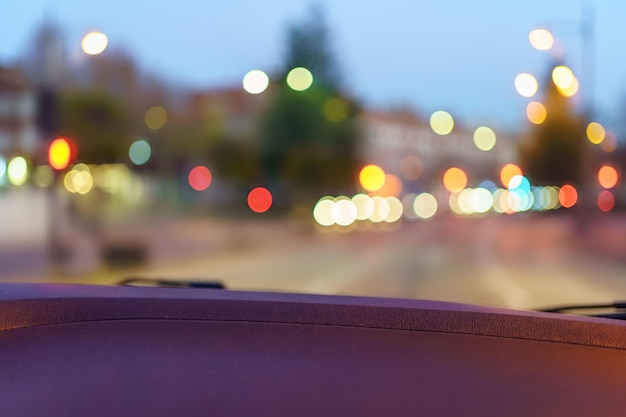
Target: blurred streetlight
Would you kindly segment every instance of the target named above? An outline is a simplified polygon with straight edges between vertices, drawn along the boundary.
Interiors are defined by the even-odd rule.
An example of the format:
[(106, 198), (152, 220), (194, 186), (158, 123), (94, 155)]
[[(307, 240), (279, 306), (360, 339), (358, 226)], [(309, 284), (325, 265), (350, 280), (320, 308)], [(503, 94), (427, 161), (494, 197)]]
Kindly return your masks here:
[(542, 51), (547, 51), (551, 49), (554, 45), (554, 38), (551, 32), (546, 29), (541, 28), (532, 30), (529, 34), (529, 41), (532, 46), (536, 49)]
[(532, 97), (537, 92), (538, 88), (538, 83), (535, 77), (528, 73), (521, 73), (516, 76), (514, 84), (517, 92), (524, 97)]
[(88, 32), (83, 38), (81, 44), (82, 49), (85, 54), (90, 55), (97, 55), (102, 53), (106, 48), (108, 44), (108, 40), (107, 36), (103, 33), (99, 32)]

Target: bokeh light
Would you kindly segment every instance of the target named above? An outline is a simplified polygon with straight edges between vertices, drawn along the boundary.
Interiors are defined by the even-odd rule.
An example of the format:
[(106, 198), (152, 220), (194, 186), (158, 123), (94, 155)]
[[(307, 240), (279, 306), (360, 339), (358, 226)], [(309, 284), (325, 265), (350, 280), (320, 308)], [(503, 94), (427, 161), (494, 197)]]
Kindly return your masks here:
[(448, 191), (453, 193), (458, 192), (465, 188), (467, 184), (467, 176), (463, 170), (457, 167), (452, 167), (445, 171), (443, 178), (443, 182), (444, 186)]
[(370, 217), (370, 221), (377, 223), (383, 222), (390, 214), (390, 209), (389, 202), (383, 197), (377, 196), (372, 197), (372, 201), (374, 205), (374, 209)]
[(7, 168), (7, 164), (6, 160), (2, 157), (0, 157), (0, 179), (4, 179), (3, 178), (5, 175)]
[(191, 187), (192, 188), (197, 191), (202, 191), (209, 187), (212, 181), (212, 175), (210, 171), (207, 167), (203, 166), (196, 166), (189, 172), (188, 177), (188, 182)]
[(356, 209), (356, 220), (365, 220), (369, 218), (373, 214), (374, 208), (374, 203), (371, 197), (365, 194), (359, 193), (352, 197), (352, 202)]
[(482, 151), (489, 151), (495, 146), (496, 142), (496, 135), (494, 131), (488, 127), (479, 127), (474, 131), (473, 138), (474, 143), (477, 148)]
[(93, 188), (93, 178), (90, 170), (88, 166), (82, 163), (76, 165), (68, 172), (64, 175), (64, 186), (70, 193), (86, 194)]
[(608, 189), (613, 188), (617, 184), (619, 177), (617, 170), (613, 167), (608, 165), (603, 165), (598, 171), (597, 177), (599, 183), (603, 188)]
[(71, 157), (71, 151), (69, 142), (64, 138), (56, 138), (50, 145), (48, 153), (48, 159), (50, 166), (54, 169), (59, 170), (63, 170), (69, 165)]
[(324, 116), (328, 121), (333, 122), (339, 122), (344, 120), (348, 118), (349, 114), (349, 108), (348, 103), (344, 100), (340, 98), (332, 98), (327, 100), (326, 100), (322, 106), (322, 112)]
[(404, 196), (401, 201), (403, 208), (403, 213), (404, 217), (410, 220), (418, 219), (414, 208), (415, 197), (416, 198), (418, 194), (410, 193)]
[(554, 43), (554, 38), (550, 31), (546, 29), (540, 28), (532, 30), (529, 34), (529, 41), (533, 48), (541, 51), (545, 51), (549, 50), (553, 47)]
[(574, 206), (578, 200), (578, 193), (576, 189), (571, 185), (567, 184), (562, 186), (558, 192), (558, 198), (559, 202), (562, 206), (566, 208), (570, 208)]
[(145, 123), (148, 128), (152, 130), (157, 130), (162, 128), (165, 124), (167, 120), (168, 115), (166, 110), (161, 106), (153, 106), (146, 111), (145, 116)]
[(12, 185), (19, 186), (23, 185), (26, 181), (28, 177), (28, 164), (24, 157), (19, 156), (11, 159), (8, 164), (7, 169), (7, 173), (9, 181)]
[(594, 144), (600, 144), (604, 139), (606, 134), (604, 127), (600, 123), (596, 122), (592, 122), (587, 125), (586, 130), (586, 134), (589, 141)]
[(47, 165), (41, 165), (36, 167), (33, 173), (33, 182), (36, 186), (44, 188), (50, 186), (54, 181), (54, 173), (51, 167)]
[(318, 201), (314, 207), (313, 212), (313, 216), (316, 222), (322, 226), (329, 226), (334, 225), (335, 221), (333, 217), (333, 209), (335, 202), (332, 197), (327, 196), (322, 198)]
[(249, 192), (247, 200), (249, 208), (253, 211), (257, 213), (263, 213), (269, 210), (272, 204), (272, 196), (269, 190), (263, 187), (256, 187)]
[(566, 90), (572, 87), (574, 83), (575, 77), (571, 69), (565, 66), (561, 65), (555, 67), (552, 72), (552, 79), (557, 88), (562, 90)]
[(382, 168), (374, 164), (370, 164), (362, 168), (359, 174), (359, 181), (362, 187), (366, 190), (372, 192), (380, 190), (384, 186), (385, 182), (385, 173)]
[(312, 85), (313, 81), (313, 77), (310, 71), (303, 67), (296, 67), (291, 70), (287, 75), (286, 80), (288, 86), (292, 89), (296, 91), (303, 91), (308, 89)]
[(610, 191), (604, 190), (599, 193), (597, 201), (598, 207), (601, 211), (605, 212), (609, 212), (614, 208), (615, 204), (615, 199), (613, 195)]
[(244, 77), (242, 83), (243, 87), (245, 91), (251, 94), (259, 94), (265, 91), (269, 85), (269, 79), (268, 75), (264, 72), (260, 70), (253, 70), (246, 73)]
[(518, 93), (524, 97), (532, 97), (537, 92), (538, 88), (538, 83), (535, 77), (528, 73), (522, 73), (517, 75), (514, 82), (515, 88)]
[(132, 163), (136, 165), (143, 165), (148, 162), (151, 155), (151, 145), (145, 140), (141, 139), (132, 143), (129, 149), (129, 157)]
[(106, 35), (100, 32), (90, 32), (85, 35), (82, 40), (81, 45), (82, 49), (85, 54), (92, 55), (97, 55), (103, 52), (106, 48), (108, 44), (108, 39)]
[(546, 119), (547, 115), (547, 111), (545, 107), (542, 103), (535, 101), (528, 103), (526, 110), (526, 114), (529, 121), (534, 124), (538, 125), (543, 123)]
[(617, 140), (615, 134), (609, 131), (607, 131), (604, 139), (600, 144), (601, 149), (605, 152), (609, 153), (614, 151), (617, 147)]
[(503, 166), (500, 172), (500, 181), (504, 187), (508, 187), (511, 180), (514, 176), (518, 175), (522, 175), (522, 171), (520, 167), (514, 164), (510, 163)]
[(385, 174), (384, 184), (379, 190), (375, 191), (376, 194), (384, 196), (391, 196), (398, 197), (402, 193), (403, 187), (402, 181), (395, 175), (391, 174)]
[(407, 179), (411, 180), (415, 180), (419, 179), (422, 174), (423, 170), (423, 166), (422, 162), (418, 156), (414, 155), (405, 155), (401, 160), (399, 169), (402, 175)]
[(454, 120), (452, 116), (448, 112), (444, 111), (436, 111), (431, 115), (430, 120), (430, 125), (432, 129), (436, 134), (441, 135), (447, 135), (453, 130), (454, 126)]
[(393, 223), (397, 221), (402, 217), (403, 209), (402, 202), (397, 198), (393, 196), (384, 197), (388, 204), (389, 208), (388, 213), (383, 222), (389, 223)]
[(567, 88), (563, 88), (557, 87), (558, 92), (563, 96), (566, 97), (571, 97), (573, 96), (578, 92), (579, 88), (579, 84), (578, 80), (575, 76), (572, 82)]
[(438, 204), (436, 198), (432, 194), (426, 193), (421, 193), (416, 197), (414, 201), (413, 208), (417, 217), (423, 220), (428, 220), (432, 218), (436, 213), (438, 208)]

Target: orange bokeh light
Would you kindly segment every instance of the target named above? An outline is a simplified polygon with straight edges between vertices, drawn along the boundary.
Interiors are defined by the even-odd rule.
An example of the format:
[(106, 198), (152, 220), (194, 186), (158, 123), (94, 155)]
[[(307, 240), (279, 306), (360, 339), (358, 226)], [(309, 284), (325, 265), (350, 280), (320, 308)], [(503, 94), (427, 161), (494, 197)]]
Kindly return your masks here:
[(615, 199), (613, 195), (610, 191), (602, 190), (598, 196), (597, 203), (600, 210), (604, 212), (607, 212), (613, 209), (615, 204)]
[(520, 167), (514, 164), (510, 163), (503, 166), (500, 172), (500, 180), (504, 187), (508, 187), (510, 181), (514, 176), (518, 175), (522, 175), (522, 171)]
[(466, 187), (467, 183), (467, 176), (463, 170), (456, 167), (449, 168), (444, 174), (443, 179), (444, 187), (450, 192), (459, 192)]
[(375, 195), (379, 195), (387, 197), (390, 196), (398, 197), (402, 193), (403, 187), (402, 182), (398, 176), (391, 174), (386, 174), (384, 184), (380, 189), (370, 194)]
[(257, 213), (263, 213), (269, 210), (272, 204), (272, 196), (270, 192), (266, 188), (262, 187), (257, 187), (250, 191), (247, 199), (249, 208), (253, 211)]
[(601, 186), (606, 189), (610, 189), (616, 185), (618, 181), (618, 174), (617, 170), (613, 167), (608, 165), (604, 165), (599, 169), (598, 174), (598, 181)]
[(566, 208), (569, 208), (575, 205), (578, 200), (578, 195), (577, 191), (573, 186), (568, 184), (560, 188), (558, 195), (559, 201), (562, 206)]

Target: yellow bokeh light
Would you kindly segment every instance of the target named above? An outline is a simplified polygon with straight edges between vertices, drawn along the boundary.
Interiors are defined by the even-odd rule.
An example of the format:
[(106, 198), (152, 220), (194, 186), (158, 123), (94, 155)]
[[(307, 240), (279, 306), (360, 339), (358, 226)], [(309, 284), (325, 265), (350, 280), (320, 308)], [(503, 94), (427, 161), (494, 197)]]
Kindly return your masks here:
[(444, 187), (450, 192), (455, 193), (460, 191), (467, 186), (467, 176), (463, 170), (456, 167), (449, 168), (444, 174), (443, 179)]
[(335, 221), (333, 217), (333, 209), (335, 205), (335, 200), (331, 197), (324, 197), (318, 201), (314, 208), (313, 213), (314, 218), (317, 223), (323, 226), (329, 226), (334, 225)]
[(606, 133), (604, 127), (600, 123), (592, 122), (587, 125), (586, 132), (587, 137), (590, 142), (594, 144), (600, 144), (604, 140)]
[(431, 218), (436, 214), (438, 207), (437, 201), (435, 197), (428, 193), (420, 193), (415, 199), (413, 204), (413, 208), (416, 214), (419, 218), (423, 220), (427, 220)]
[(389, 216), (390, 210), (389, 202), (383, 197), (379, 196), (372, 197), (372, 201), (374, 205), (374, 209), (371, 216), (369, 217), (370, 221), (375, 222), (373, 223), (378, 223), (382, 222)]
[(12, 185), (19, 186), (23, 185), (26, 181), (28, 177), (28, 164), (24, 157), (18, 156), (10, 160), (7, 166), (7, 174), (9, 181)]
[(313, 81), (313, 77), (310, 71), (303, 67), (296, 67), (291, 70), (287, 75), (286, 80), (288, 86), (292, 89), (296, 91), (303, 91), (308, 89), (312, 85)]
[(550, 31), (546, 29), (541, 28), (532, 30), (529, 34), (529, 41), (532, 46), (536, 49), (541, 51), (545, 51), (549, 50), (553, 47), (554, 43), (554, 38)]
[(327, 100), (326, 100), (322, 106), (322, 112), (324, 116), (328, 121), (333, 122), (339, 122), (344, 120), (348, 118), (349, 114), (349, 108), (348, 103), (344, 100), (340, 98), (332, 98)]
[(331, 210), (331, 214), (334, 221), (337, 225), (342, 226), (348, 226), (355, 222), (357, 218), (357, 209), (353, 202), (346, 197), (338, 197), (334, 205)]
[(537, 125), (542, 124), (546, 120), (547, 116), (547, 111), (545, 107), (542, 103), (535, 101), (528, 103), (526, 110), (526, 114), (530, 122)]
[(254, 70), (247, 72), (243, 79), (242, 84), (245, 91), (251, 94), (259, 94), (266, 90), (269, 85), (269, 79), (268, 75), (264, 72), (260, 70)]
[(524, 97), (532, 97), (537, 92), (538, 88), (538, 83), (535, 77), (528, 73), (522, 73), (517, 75), (514, 82), (515, 88), (518, 93)]
[(376, 165), (371, 164), (364, 167), (360, 172), (359, 177), (359, 181), (362, 187), (366, 190), (372, 192), (380, 190), (384, 186), (385, 182), (385, 173), (382, 168)]
[(54, 173), (51, 167), (47, 165), (41, 165), (34, 169), (33, 176), (33, 181), (36, 186), (44, 188), (50, 186), (54, 181)]
[(475, 131), (473, 137), (474, 143), (476, 147), (482, 151), (489, 151), (495, 146), (496, 142), (496, 135), (494, 131), (488, 127), (478, 127)]
[(454, 120), (452, 116), (448, 112), (444, 111), (436, 111), (431, 115), (430, 120), (430, 125), (433, 131), (439, 135), (447, 135), (453, 130), (454, 126)]
[(357, 220), (365, 220), (369, 218), (373, 214), (374, 208), (374, 203), (371, 197), (365, 194), (357, 194), (352, 198), (352, 202), (356, 208), (357, 212), (356, 217)]
[(569, 87), (565, 88), (561, 88), (557, 87), (558, 92), (563, 96), (566, 97), (571, 97), (575, 95), (578, 92), (579, 88), (579, 83), (577, 78), (574, 78), (573, 81)]
[(514, 164), (507, 164), (502, 167), (500, 174), (500, 180), (504, 187), (508, 187), (511, 180), (514, 176), (519, 175), (523, 175), (522, 171), (520, 167)]
[(167, 120), (167, 112), (164, 107), (158, 106), (153, 106), (146, 111), (145, 116), (145, 123), (148, 128), (152, 130), (157, 130), (163, 127)]
[(86, 194), (93, 188), (93, 179), (89, 167), (84, 164), (76, 164), (64, 177), (64, 185), (67, 190), (72, 193)]
[(565, 90), (570, 89), (574, 82), (575, 77), (571, 69), (565, 66), (560, 65), (554, 68), (552, 72), (552, 79), (554, 83), (559, 89)]
[(82, 49), (85, 54), (92, 55), (97, 55), (103, 52), (106, 48), (108, 44), (108, 39), (106, 35), (100, 32), (90, 32), (83, 37), (81, 44)]
[(401, 218), (403, 212), (403, 208), (402, 203), (398, 198), (391, 196), (385, 198), (389, 206), (389, 211), (387, 215), (384, 220), (384, 222), (389, 223), (393, 223), (397, 221)]

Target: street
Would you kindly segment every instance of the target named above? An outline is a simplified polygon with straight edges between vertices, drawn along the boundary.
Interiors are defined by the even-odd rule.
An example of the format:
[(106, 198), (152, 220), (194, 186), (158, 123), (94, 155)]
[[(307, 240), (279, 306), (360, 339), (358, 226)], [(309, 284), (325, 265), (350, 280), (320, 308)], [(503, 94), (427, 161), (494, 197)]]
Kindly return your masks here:
[(503, 216), (480, 219), (461, 219), (443, 215), (429, 222), (407, 222), (381, 230), (355, 230), (348, 232), (295, 228), (280, 220), (253, 221), (204, 219), (173, 219), (118, 228), (117, 238), (145, 242), (149, 255), (145, 265), (129, 268), (93, 267), (97, 260), (94, 244), (84, 234), (76, 246), (72, 263), (83, 267), (52, 273), (45, 268), (45, 252), (38, 251), (13, 253), (4, 251), (0, 270), (2, 280), (113, 284), (128, 276), (196, 280), (221, 280), (228, 289), (279, 291), (430, 299), (531, 309), (564, 304), (614, 301), (626, 298), (626, 264), (616, 254), (602, 254), (590, 250), (590, 239), (602, 239), (611, 247), (620, 244), (605, 231), (619, 228), (601, 222), (584, 240), (576, 234), (572, 217), (566, 215), (541, 217)]

